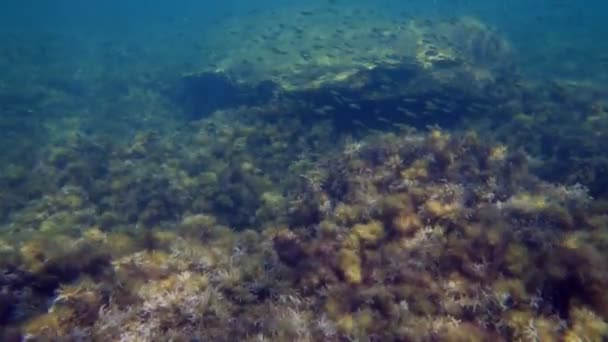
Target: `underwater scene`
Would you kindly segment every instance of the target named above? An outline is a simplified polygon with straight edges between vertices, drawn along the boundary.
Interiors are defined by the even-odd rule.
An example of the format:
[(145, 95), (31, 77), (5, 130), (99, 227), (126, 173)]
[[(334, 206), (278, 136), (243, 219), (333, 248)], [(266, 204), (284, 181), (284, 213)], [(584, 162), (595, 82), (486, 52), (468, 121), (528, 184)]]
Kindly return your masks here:
[(478, 0), (144, 1), (3, 1), (0, 21), (0, 341), (464, 341), (608, 341), (608, 23), (608, 2), (563, 0)]

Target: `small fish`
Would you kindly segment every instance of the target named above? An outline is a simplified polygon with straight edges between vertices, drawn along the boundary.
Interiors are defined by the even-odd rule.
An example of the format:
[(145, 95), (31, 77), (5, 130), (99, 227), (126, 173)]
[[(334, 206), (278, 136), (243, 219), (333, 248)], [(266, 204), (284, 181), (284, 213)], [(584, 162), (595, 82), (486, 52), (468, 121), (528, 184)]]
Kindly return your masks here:
[(429, 110), (433, 110), (433, 111), (438, 109), (439, 108), (434, 102), (430, 101), (426, 101), (425, 105), (425, 109)]
[(453, 111), (453, 108), (447, 106), (445, 107), (440, 107), (439, 110), (445, 113), (449, 113)]
[(361, 110), (362, 109), (361, 106), (355, 103), (349, 103), (348, 106), (353, 109), (357, 110)]
[(273, 47), (270, 48), (271, 52), (272, 52), (279, 55), (285, 55), (289, 54), (287, 52), (282, 50), (278, 48), (273, 46)]
[(404, 130), (411, 130), (411, 127), (407, 125), (399, 123), (393, 123), (393, 125), (397, 128)]
[(310, 61), (311, 57), (311, 54), (309, 52), (305, 51), (300, 51), (300, 55), (304, 60), (309, 61)]
[(367, 125), (366, 125), (362, 122), (359, 120), (355, 120), (351, 121), (356, 125), (364, 128), (368, 128)]
[(398, 109), (396, 110), (403, 113), (407, 113), (410, 112), (406, 109), (400, 106), (399, 106), (395, 109)]
[(333, 111), (335, 109), (334, 107), (329, 105), (325, 105), (325, 106), (319, 108), (315, 108), (314, 111), (315, 112), (319, 114), (323, 114), (323, 115), (328, 113), (329, 112)]

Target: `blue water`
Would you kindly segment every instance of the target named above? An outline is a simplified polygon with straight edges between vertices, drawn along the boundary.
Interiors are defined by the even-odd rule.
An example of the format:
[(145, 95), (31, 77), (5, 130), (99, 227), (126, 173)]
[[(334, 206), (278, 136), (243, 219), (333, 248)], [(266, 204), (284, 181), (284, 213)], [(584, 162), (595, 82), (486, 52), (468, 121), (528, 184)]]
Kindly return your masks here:
[[(47, 1), (4, 1), (0, 21), (1, 33), (13, 32), (21, 36), (23, 43), (27, 43), (28, 35), (34, 35), (32, 43), (36, 43), (36, 36), (53, 33), (61, 33), (87, 40), (110, 40), (117, 43), (129, 41), (145, 45), (154, 50), (154, 58), (162, 62), (181, 56), (170, 53), (180, 49), (182, 62), (193, 62), (188, 50), (191, 42), (200, 42), (201, 33), (224, 20), (249, 13), (255, 10), (268, 11), (293, 6), (303, 6), (301, 1), (224, 1), (220, 3), (207, 1), (184, 1), (169, 3), (162, 1), (132, 2), (112, 1), (97, 2), (65, 1), (58, 3)], [(307, 1), (305, 7), (353, 5), (370, 6), (389, 13), (407, 12), (414, 16), (441, 18), (464, 16), (476, 17), (499, 30), (515, 45), (522, 60), (521, 66), (533, 72), (537, 66), (537, 76), (550, 77), (565, 74), (576, 77), (576, 72), (583, 73), (583, 77), (596, 76), (605, 77), (606, 70), (595, 70), (597, 59), (606, 58), (608, 47), (605, 37), (608, 31), (604, 16), (608, 5), (601, 1), (586, 1), (583, 6), (580, 2), (565, 0), (539, 0), (529, 1), (519, 0), (506, 2), (492, 1), (454, 1), (444, 0), (422, 1), (338, 1)], [(570, 59), (573, 64), (580, 64), (575, 72), (551, 63), (565, 58)], [(169, 47), (163, 45), (162, 36), (171, 39), (177, 35), (180, 43)]]

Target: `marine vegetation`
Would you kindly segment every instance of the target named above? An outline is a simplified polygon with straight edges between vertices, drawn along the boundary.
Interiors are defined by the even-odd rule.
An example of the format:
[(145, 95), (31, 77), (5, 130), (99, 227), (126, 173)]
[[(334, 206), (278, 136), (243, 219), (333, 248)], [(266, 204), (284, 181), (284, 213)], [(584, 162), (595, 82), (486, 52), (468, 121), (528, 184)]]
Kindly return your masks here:
[[(517, 69), (514, 47), (494, 30), (471, 18), (444, 20), (391, 19), (356, 9), (347, 13), (294, 9), (253, 17), (242, 26), (231, 21), (216, 29), (230, 33), (222, 42), (209, 39), (208, 64), (182, 74), (170, 66), (148, 69), (147, 62), (134, 62), (134, 69), (104, 73), (102, 68), (61, 80), (39, 72), (19, 82), (16, 71), (9, 81), (35, 91), (17, 95), (0, 90), (3, 101), (1, 127), (8, 128), (0, 143), (15, 149), (3, 156), (0, 168), (0, 341), (489, 341), (600, 341), (608, 339), (608, 242), (606, 89), (597, 83), (532, 80)], [(120, 47), (107, 47), (128, 60), (132, 53)], [(113, 71), (116, 62), (110, 55), (103, 65)], [(44, 45), (70, 44), (50, 39)], [(300, 49), (288, 48), (297, 37)], [(43, 110), (49, 117), (35, 117)]]
[[(86, 218), (82, 195), (64, 189), (60, 197), (45, 200), (59, 211), (41, 223), (39, 237), (14, 244), (3, 238), (3, 322), (22, 322), (12, 333), (41, 338), (76, 338), (89, 336), (122, 340), (214, 339), (227, 340), (339, 340), (344, 339), (411, 340), (566, 339), (599, 340), (607, 335), (605, 288), (608, 276), (603, 249), (608, 240), (605, 209), (592, 201), (584, 188), (552, 185), (529, 173), (527, 155), (500, 145), (483, 144), (475, 133), (453, 135), (435, 128), (428, 132), (377, 133), (359, 141), (347, 140), (330, 157), (321, 158), (292, 185), (296, 190), (287, 202), (270, 193), (257, 194), (260, 201), (285, 214), (285, 220), (269, 221), (263, 229), (231, 229), (209, 211), (187, 212), (170, 225), (132, 229), (109, 229)], [(82, 224), (79, 235), (59, 227), (75, 227)]]

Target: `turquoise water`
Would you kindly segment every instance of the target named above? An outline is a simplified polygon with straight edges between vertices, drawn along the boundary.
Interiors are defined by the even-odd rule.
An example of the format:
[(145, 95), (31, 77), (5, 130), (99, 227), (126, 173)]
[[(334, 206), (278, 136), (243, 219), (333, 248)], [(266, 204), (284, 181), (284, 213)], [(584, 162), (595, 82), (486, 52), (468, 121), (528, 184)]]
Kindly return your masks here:
[[(243, 3), (232, 1), (213, 4), (197, 1), (182, 1), (176, 4), (168, 4), (164, 2), (140, 3), (105, 2), (101, 4), (86, 4), (76, 1), (69, 1), (56, 4), (12, 2), (8, 1), (1, 16), (3, 32), (39, 35), (54, 33), (63, 33), (91, 41), (111, 40), (117, 43), (133, 40), (154, 50), (157, 61), (191, 63), (197, 63), (189, 53), (192, 43), (201, 43), (201, 35), (204, 30), (227, 18), (247, 14), (257, 10), (271, 10), (278, 8), (302, 5), (296, 1), (290, 1)], [(597, 75), (595, 68), (605, 60), (607, 48), (603, 38), (608, 30), (601, 15), (606, 9), (606, 4), (588, 2), (583, 6), (573, 1), (515, 1), (505, 4), (483, 1), (413, 1), (404, 2), (396, 1), (385, 1), (373, 3), (371, 7), (394, 14), (406, 12), (412, 15), (446, 18), (463, 15), (477, 17), (504, 33), (518, 47), (524, 61), (522, 65), (531, 69), (546, 64), (561, 64), (566, 57), (579, 67), (554, 66), (549, 68), (555, 73), (562, 72), (577, 76), (573, 69), (587, 76)], [(313, 1), (306, 6), (345, 6), (347, 2)], [(180, 43), (169, 47), (162, 39), (171, 40), (174, 36)], [(370, 6), (368, 1), (353, 1), (349, 5), (359, 4)], [(181, 56), (168, 55), (176, 50), (181, 51)], [(43, 39), (43, 37), (32, 37), (34, 43)]]

